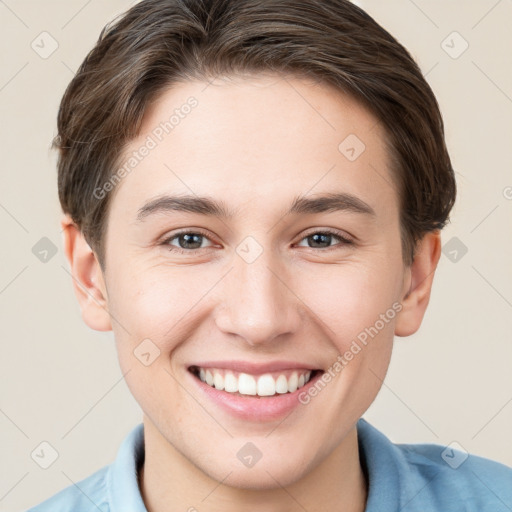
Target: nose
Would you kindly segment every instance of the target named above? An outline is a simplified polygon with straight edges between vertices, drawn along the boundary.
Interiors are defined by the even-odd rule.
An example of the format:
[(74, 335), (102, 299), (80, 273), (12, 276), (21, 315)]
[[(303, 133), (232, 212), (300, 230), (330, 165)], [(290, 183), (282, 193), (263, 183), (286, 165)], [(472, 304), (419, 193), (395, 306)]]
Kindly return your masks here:
[(224, 333), (236, 335), (244, 339), (246, 343), (252, 346), (264, 346), (279, 336), (290, 335), (298, 331), (301, 321), (300, 308), (301, 302), (294, 292), (293, 288), (286, 277), (287, 273), (271, 256), (269, 251), (265, 251), (254, 261), (249, 263), (237, 255), (234, 259), (234, 267), (222, 281), (220, 295), (222, 304), (216, 315), (216, 325)]

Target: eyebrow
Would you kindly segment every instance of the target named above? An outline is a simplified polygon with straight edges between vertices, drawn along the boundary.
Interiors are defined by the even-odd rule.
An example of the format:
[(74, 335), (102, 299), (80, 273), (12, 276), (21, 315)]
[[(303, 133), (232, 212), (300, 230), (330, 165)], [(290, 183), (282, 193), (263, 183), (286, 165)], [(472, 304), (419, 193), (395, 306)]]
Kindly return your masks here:
[[(236, 211), (230, 211), (222, 201), (217, 201), (211, 198), (192, 195), (182, 195), (178, 196), (162, 196), (152, 199), (138, 210), (137, 222), (141, 222), (150, 216), (159, 213), (166, 213), (174, 211), (195, 213), (208, 216), (214, 216), (225, 219), (229, 219), (236, 215)], [(348, 193), (331, 193), (316, 197), (298, 196), (294, 200), (289, 210), (285, 215), (294, 214), (312, 214), (339, 211), (345, 211), (372, 216), (376, 215), (374, 209), (360, 198)]]

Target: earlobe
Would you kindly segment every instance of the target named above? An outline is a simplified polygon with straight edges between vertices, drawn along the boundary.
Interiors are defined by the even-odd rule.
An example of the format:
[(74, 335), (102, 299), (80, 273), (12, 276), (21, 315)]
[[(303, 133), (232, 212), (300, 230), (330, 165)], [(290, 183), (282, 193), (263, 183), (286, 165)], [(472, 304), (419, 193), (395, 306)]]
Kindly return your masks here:
[(398, 336), (408, 336), (416, 332), (420, 326), (429, 302), (434, 276), (441, 253), (441, 248), (440, 231), (428, 232), (418, 243), (414, 259), (407, 271), (407, 277), (405, 281), (405, 286), (401, 303), (403, 308), (397, 317), (395, 328), (395, 334)]
[(81, 231), (67, 214), (61, 219), (61, 226), (63, 230), (63, 237), (64, 251), (71, 268), (70, 272), (72, 277), (74, 291), (79, 303), (83, 320), (90, 328), (100, 331), (106, 331), (113, 330), (108, 309), (107, 293), (102, 271), (96, 256), (85, 239)]

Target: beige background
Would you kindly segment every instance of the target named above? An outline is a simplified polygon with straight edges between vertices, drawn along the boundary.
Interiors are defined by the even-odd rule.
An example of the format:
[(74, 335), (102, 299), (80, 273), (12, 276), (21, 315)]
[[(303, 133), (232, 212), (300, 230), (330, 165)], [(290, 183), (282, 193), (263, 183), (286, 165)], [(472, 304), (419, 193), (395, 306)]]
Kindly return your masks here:
[[(56, 182), (55, 155), (49, 151), (59, 102), (66, 86), (106, 22), (133, 3), (121, 0), (0, 0), (0, 36), (1, 42), (0, 91), (2, 162), (0, 194), (2, 264), (0, 268), (0, 308), (2, 331), (0, 418), (0, 511), (21, 511), (113, 461), (122, 438), (143, 416), (121, 377), (111, 333), (95, 333), (83, 324), (62, 250)], [(446, 124), (447, 140), (458, 179), (459, 197), (451, 222), (444, 233), (444, 241), (466, 246), (467, 254), (443, 254), (434, 285), (432, 300), (421, 331), (410, 338), (397, 338), (392, 364), (381, 392), (365, 417), (395, 442), (448, 444), (455, 441), (470, 452), (512, 465), (512, 322), (512, 60), (512, 0), (385, 0), (362, 0), (357, 2), (406, 46), (416, 58), (438, 98)], [(45, 471), (30, 456), (43, 440), (49, 442), (60, 455)], [(31, 250), (45, 236), (57, 247), (57, 253), (44, 264)], [(46, 52), (52, 47), (45, 30), (59, 45), (53, 54), (43, 59), (31, 46), (45, 37)], [(460, 56), (465, 40), (470, 46)]]

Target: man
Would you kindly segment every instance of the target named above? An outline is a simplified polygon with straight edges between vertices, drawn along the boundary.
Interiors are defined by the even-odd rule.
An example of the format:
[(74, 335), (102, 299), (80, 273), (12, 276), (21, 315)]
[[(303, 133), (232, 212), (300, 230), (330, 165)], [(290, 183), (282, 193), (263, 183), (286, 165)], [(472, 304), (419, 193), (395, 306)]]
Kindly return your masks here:
[(145, 0), (105, 30), (66, 91), (58, 114), (59, 196), (64, 213), (65, 245), (84, 322), (95, 331), (114, 331), (121, 368), (130, 389), (144, 412), (144, 421), (125, 439), (115, 462), (31, 510), (170, 511), (261, 511), (506, 510), (512, 506), (512, 469), (472, 455), (456, 469), (446, 464), (437, 445), (395, 445), (361, 417), (378, 394), (390, 361), (394, 336), (409, 336), (421, 326), (440, 253), (440, 232), (455, 201), (455, 178), (444, 140), (442, 119), (434, 95), (407, 51), (368, 15), (348, 1), (220, 0), (202, 1)]

